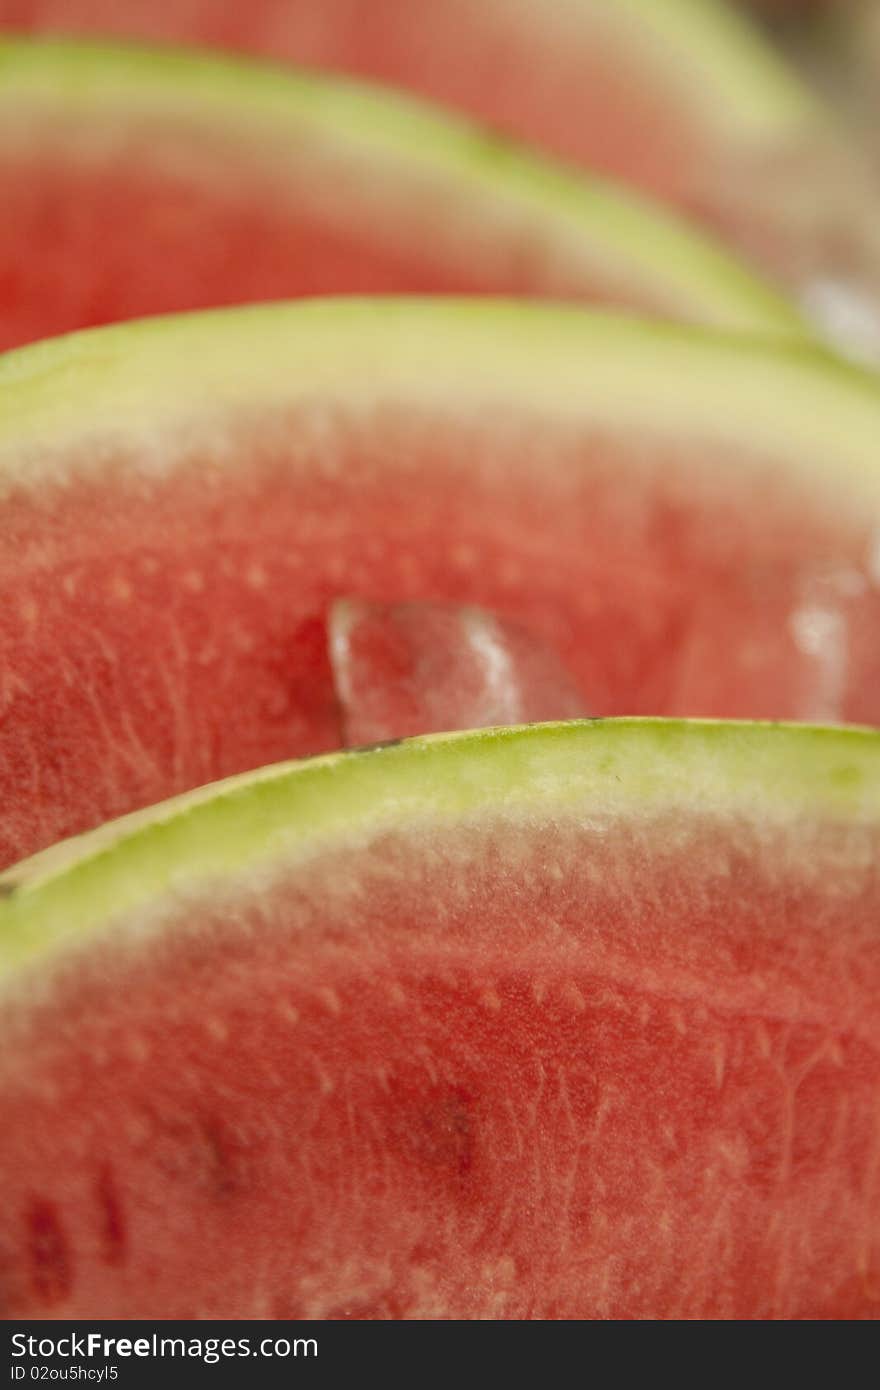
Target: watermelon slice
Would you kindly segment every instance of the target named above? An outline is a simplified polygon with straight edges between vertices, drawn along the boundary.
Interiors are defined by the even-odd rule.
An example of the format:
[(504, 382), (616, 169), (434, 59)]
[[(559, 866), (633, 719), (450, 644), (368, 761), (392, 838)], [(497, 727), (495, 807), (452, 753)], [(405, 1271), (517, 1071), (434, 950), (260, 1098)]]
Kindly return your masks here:
[(880, 1304), (880, 732), (623, 720), (444, 736), (266, 770), (191, 795), (49, 851), (0, 878), (0, 1185), (0, 1282), (8, 1317), (877, 1318)]
[(588, 167), (621, 177), (690, 212), (749, 252), (802, 295), (810, 310), (834, 334), (880, 356), (880, 187), (824, 107), (743, 16), (716, 0), (402, 0), (254, 0), (246, 6), (220, 5), (211, 0), (160, 6), (152, 0), (0, 0), (0, 23), (15, 28), (86, 31), (193, 40), (254, 51), (374, 77), (421, 91)]
[(314, 301), (154, 320), (60, 338), (6, 355), (0, 366), (0, 856), (5, 863), (117, 815), (248, 767), (340, 747), (342, 732), (327, 644), (327, 610), (338, 597), (478, 605), (550, 647), (574, 681), (590, 714), (681, 714), (880, 722), (880, 386), (875, 378), (809, 350), (757, 348), (733, 338), (578, 311), (496, 301)]
[(328, 618), (328, 640), (335, 687), (340, 709), (342, 742), (349, 747), (427, 733), (580, 718), (589, 714), (580, 690), (558, 660), (556, 653), (517, 625), (473, 607), (431, 603), (385, 604), (345, 598), (331, 605)]
[(0, 44), (0, 184), (11, 215), (0, 224), (0, 348), (84, 326), (159, 312), (325, 292), (480, 290), (592, 299), (745, 331), (806, 335), (793, 308), (720, 248), (627, 191), (541, 163), (479, 130), (401, 97), (346, 82), (191, 54), (9, 40)]

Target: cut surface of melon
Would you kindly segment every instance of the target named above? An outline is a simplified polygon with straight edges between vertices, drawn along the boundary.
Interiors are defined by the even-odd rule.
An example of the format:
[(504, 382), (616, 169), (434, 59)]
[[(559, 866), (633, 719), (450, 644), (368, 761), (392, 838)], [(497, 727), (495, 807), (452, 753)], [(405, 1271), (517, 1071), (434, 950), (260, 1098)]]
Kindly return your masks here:
[(806, 336), (806, 330), (787, 301), (724, 250), (625, 189), (543, 162), (488, 133), (394, 93), (323, 76), (198, 54), (69, 43), (0, 40), (0, 179), (11, 214), (0, 228), (0, 347), (87, 326), (154, 313), (311, 294), (390, 291), (518, 293), (616, 303), (675, 318), (782, 336)]
[(613, 721), (443, 736), (268, 770), (210, 788), (49, 851), (0, 877), (0, 1179), (0, 1266), (7, 1317), (771, 1317), (874, 1318), (880, 1310), (880, 1191), (876, 1159), (880, 1045), (880, 734), (857, 730)]
[(0, 859), (7, 863), (71, 833), (201, 783), (279, 759), (336, 748), (343, 740), (327, 647), (327, 613), (335, 599), (473, 604), (519, 626), (554, 651), (594, 714), (665, 713), (879, 723), (880, 392), (874, 379), (810, 351), (760, 349), (721, 337), (566, 309), (486, 302), (364, 300), (236, 310), (94, 331), (9, 354), (0, 365), (0, 791)]
[(264, 0), (243, 10), (203, 3), (159, 7), (143, 0), (0, 0), (0, 23), (12, 27), (188, 39), (338, 69), (415, 89), (584, 166), (619, 177), (675, 204), (734, 242), (804, 297), (804, 303), (829, 334), (857, 350), (880, 359), (880, 186), (845, 131), (755, 28), (720, 0), (518, 0), (321, 0)]

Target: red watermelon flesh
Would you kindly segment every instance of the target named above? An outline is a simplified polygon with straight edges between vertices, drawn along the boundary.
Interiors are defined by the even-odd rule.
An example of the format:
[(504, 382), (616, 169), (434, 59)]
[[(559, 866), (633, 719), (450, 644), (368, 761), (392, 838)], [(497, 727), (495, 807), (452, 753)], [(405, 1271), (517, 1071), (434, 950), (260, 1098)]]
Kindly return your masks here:
[(0, 1165), (0, 1285), (6, 1317), (627, 1318), (875, 1318), (880, 1310), (878, 823), (876, 734), (778, 729), (671, 728), (562, 726), (411, 744), (271, 773), (113, 832), (4, 878)]
[[(247, 6), (219, 6), (211, 0), (159, 7), (149, 0), (0, 0), (0, 21), (10, 30), (116, 35), (204, 43), (233, 50), (270, 55), (409, 87), (477, 115), (590, 167), (613, 172), (670, 197), (679, 197), (698, 172), (713, 132), (695, 125), (691, 105), (705, 77), (690, 73), (691, 93), (669, 60), (650, 24), (640, 26), (627, 11), (639, 12), (640, 4), (621, 6), (623, 21), (604, 0), (554, 0), (539, 7), (526, 0), (448, 0), (440, 6), (425, 0), (262, 0)], [(662, 37), (668, 0), (648, 0), (641, 8), (659, 10)]]
[(811, 312), (836, 338), (874, 356), (880, 351), (880, 193), (866, 163), (816, 99), (743, 18), (715, 0), (551, 0), (446, 0), (263, 0), (243, 8), (203, 1), (162, 7), (145, 0), (0, 0), (0, 22), (12, 28), (115, 34), (205, 42), (350, 72), (415, 89), (582, 165), (622, 178), (676, 205), (723, 234), (804, 296)]
[(432, 732), (577, 718), (588, 715), (581, 692), (552, 650), (518, 625), (476, 608), (434, 603), (387, 604), (345, 598), (331, 605), (328, 621), (329, 649), (341, 719), (342, 741), (348, 747)]
[(503, 292), (619, 303), (667, 316), (749, 331), (802, 336), (805, 330), (792, 307), (726, 253), (662, 211), (601, 183), (542, 163), (483, 132), (404, 98), (338, 81), (196, 54), (78, 45), (0, 41), (0, 183), (10, 215), (0, 224), (0, 348), (90, 325), (168, 311), (331, 292)]
[(701, 150), (700, 134), (650, 80), (650, 50), (643, 82), (632, 84), (633, 65), (639, 66), (638, 44), (614, 55), (599, 16), (566, 14), (561, 4), (538, 7), (515, 0), (448, 0), (441, 6), (422, 0), (264, 0), (247, 6), (219, 6), (212, 0), (163, 7), (143, 0), (0, 0), (0, 22), (11, 30), (40, 30), (200, 42), (240, 51), (270, 55), (405, 86), (490, 119), (493, 123), (596, 168), (618, 171), (665, 194), (675, 191), (687, 166)]
[(17, 214), (0, 232), (0, 254), (4, 267), (0, 347), (9, 348), (56, 333), (153, 313), (331, 292), (491, 290), (517, 292), (541, 289), (541, 273), (519, 275), (501, 243), (493, 266), (482, 273), (445, 255), (442, 248), (416, 236), (404, 247), (364, 227), (360, 208), (351, 197), (337, 227), (296, 201), (303, 190), (294, 182), (290, 199), (273, 195), (272, 182), (245, 168), (222, 170), (221, 186), (207, 190), (150, 164), (154, 149), (124, 154), (136, 163), (92, 172), (55, 153), (0, 166), (0, 180)]
[[(825, 664), (834, 665), (833, 708), (822, 704), (823, 717), (880, 724), (877, 444), (880, 402), (874, 380), (807, 354), (739, 349), (734, 340), (564, 311), (511, 305), (345, 301), (213, 314), (98, 331), (9, 355), (2, 381), (0, 575), (0, 767), (3, 777), (0, 857), (6, 862), (113, 816), (233, 772), (340, 745), (339, 712), (326, 639), (327, 612), (336, 598), (476, 605), (523, 627), (557, 655), (593, 715), (632, 712), (816, 717), (817, 676), (827, 703)], [(851, 587), (836, 611), (844, 641), (815, 649), (804, 601), (824, 574)]]

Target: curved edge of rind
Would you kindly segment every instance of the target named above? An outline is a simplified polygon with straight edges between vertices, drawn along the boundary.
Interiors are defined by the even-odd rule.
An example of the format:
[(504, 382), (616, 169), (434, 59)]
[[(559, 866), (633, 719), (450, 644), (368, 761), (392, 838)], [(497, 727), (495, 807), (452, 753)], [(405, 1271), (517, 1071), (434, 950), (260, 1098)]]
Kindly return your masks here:
[(777, 52), (753, 20), (720, 0), (616, 0), (608, 7), (610, 23), (637, 29), (652, 36), (662, 62), (683, 91), (719, 128), (735, 130), (747, 138), (763, 141), (796, 137), (806, 129), (834, 125), (834, 118), (783, 55)]
[(649, 719), (611, 719), (484, 730), (411, 739), (374, 749), (346, 751), (239, 775), (133, 814), (45, 851), (0, 874), (0, 975), (50, 953), (57, 944), (82, 939), (111, 920), (154, 905), (162, 896), (296, 861), (332, 844), (362, 840), (399, 825), (451, 823), (488, 814), (532, 818), (579, 815), (606, 818), (648, 816), (678, 810), (778, 824), (823, 818), (880, 826), (880, 730), (783, 724)]
[[(861, 505), (880, 506), (876, 442), (880, 434), (880, 378), (811, 344), (783, 344), (565, 304), (445, 297), (323, 298), (148, 318), (43, 341), (0, 356), (0, 486), (38, 487), (70, 449), (104, 440), (136, 443), (167, 440), (169, 430), (225, 413), (322, 397), (367, 405), (384, 395), (465, 406), (514, 396), (524, 406), (557, 416), (687, 438), (699, 435), (748, 450), (777, 451), (797, 472), (827, 479), (836, 471), (835, 490), (854, 488)], [(152, 450), (157, 468), (167, 450)]]
[(462, 186), (531, 211), (551, 229), (580, 239), (584, 253), (620, 276), (627, 272), (643, 291), (690, 317), (733, 330), (802, 339), (811, 336), (805, 319), (783, 293), (719, 241), (665, 207), (627, 187), (565, 165), (413, 95), (339, 75), (296, 69), (243, 57), (192, 50), (58, 38), (0, 38), (0, 111), (5, 100), (20, 109), (28, 99), (101, 112), (103, 107), (158, 110), (166, 122), (170, 111), (179, 111), (181, 119), (229, 124), (240, 142), (252, 131), (261, 152), (270, 147), (282, 168), (285, 129), (295, 135), (305, 122), (326, 138), (361, 149), (377, 160), (436, 172)]

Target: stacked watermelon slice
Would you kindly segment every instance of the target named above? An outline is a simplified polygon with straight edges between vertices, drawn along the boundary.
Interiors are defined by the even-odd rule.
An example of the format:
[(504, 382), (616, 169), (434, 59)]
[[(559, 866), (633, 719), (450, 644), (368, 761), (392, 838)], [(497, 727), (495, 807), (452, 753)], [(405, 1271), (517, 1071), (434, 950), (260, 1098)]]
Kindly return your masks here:
[(877, 1318), (880, 1293), (880, 375), (880, 183), (859, 143), (735, 11), (708, 0), (263, 0), (243, 8), (124, 0), (0, 0), (0, 345), (0, 681), (0, 1309), (7, 1318)]

